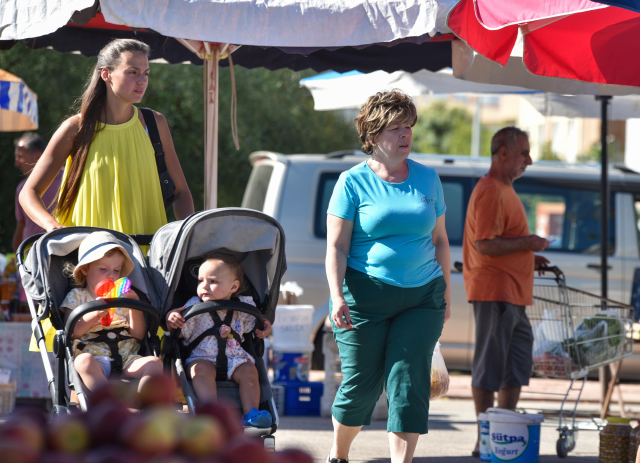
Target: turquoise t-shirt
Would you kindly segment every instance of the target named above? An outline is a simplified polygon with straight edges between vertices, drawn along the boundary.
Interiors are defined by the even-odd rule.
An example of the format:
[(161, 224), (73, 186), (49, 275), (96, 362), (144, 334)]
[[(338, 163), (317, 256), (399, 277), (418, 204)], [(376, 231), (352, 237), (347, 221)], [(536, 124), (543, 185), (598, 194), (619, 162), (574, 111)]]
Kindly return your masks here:
[(438, 217), (445, 213), (446, 209), (441, 182), (434, 169), (407, 158), (409, 174), (403, 183), (391, 183), (381, 180), (364, 161), (340, 175), (330, 200), (327, 213), (354, 222), (353, 231), (347, 265), (356, 270), (375, 277), (388, 284), (400, 287), (419, 287), (442, 275), (442, 269), (435, 259), (435, 250), (431, 234)]

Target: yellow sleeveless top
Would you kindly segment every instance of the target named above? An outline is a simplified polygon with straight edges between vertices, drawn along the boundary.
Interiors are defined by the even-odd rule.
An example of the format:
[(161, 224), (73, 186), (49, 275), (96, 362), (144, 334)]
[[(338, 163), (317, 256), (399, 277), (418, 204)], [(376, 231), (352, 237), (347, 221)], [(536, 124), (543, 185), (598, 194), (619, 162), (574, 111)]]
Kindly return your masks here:
[[(129, 121), (118, 125), (104, 124), (105, 128), (97, 134), (89, 149), (74, 207), (67, 216), (60, 219), (63, 226), (87, 226), (100, 227), (118, 231), (128, 234), (153, 234), (167, 222), (155, 159), (155, 153), (149, 137), (138, 117), (138, 110), (134, 105), (134, 115)], [(71, 164), (71, 157), (68, 157), (65, 168), (64, 183)]]

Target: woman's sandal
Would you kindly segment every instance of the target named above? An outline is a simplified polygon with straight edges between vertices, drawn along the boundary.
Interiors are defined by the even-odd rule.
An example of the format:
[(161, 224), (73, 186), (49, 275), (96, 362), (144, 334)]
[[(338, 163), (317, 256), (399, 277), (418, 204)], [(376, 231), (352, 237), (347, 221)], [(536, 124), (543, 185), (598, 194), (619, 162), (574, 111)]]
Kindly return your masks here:
[(337, 458), (332, 458), (329, 456), (328, 455), (327, 462), (328, 463), (349, 463), (348, 460)]

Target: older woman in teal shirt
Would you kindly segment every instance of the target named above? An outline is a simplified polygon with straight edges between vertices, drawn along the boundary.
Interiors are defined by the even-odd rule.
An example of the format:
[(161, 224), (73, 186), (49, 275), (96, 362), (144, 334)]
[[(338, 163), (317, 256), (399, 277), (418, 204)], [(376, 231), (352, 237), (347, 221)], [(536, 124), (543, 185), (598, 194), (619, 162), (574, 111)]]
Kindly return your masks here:
[(363, 425), (370, 424), (372, 412), (385, 385), (389, 406), (388, 431), (392, 463), (411, 462), (420, 433), (428, 433), (431, 358), (444, 323), (450, 317), (449, 300), (450, 255), (445, 226), (445, 204), (441, 183), (435, 170), (408, 159), (412, 142), (412, 129), (417, 119), (416, 109), (410, 97), (396, 90), (378, 93), (367, 100), (356, 120), (363, 151), (372, 157), (340, 175), (328, 207), (326, 268), (331, 294), (331, 320), (342, 363), (343, 381), (333, 405), (334, 443), (328, 459), (329, 463), (347, 462), (351, 444)]

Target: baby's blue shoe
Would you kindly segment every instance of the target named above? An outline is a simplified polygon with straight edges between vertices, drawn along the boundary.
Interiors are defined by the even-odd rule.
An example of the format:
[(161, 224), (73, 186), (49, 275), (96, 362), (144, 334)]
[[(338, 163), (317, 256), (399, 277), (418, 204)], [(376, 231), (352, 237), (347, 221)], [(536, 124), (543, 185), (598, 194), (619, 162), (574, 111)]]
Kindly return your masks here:
[(272, 415), (267, 411), (261, 411), (253, 407), (247, 414), (242, 416), (242, 425), (247, 426), (261, 428), (266, 428), (271, 426), (272, 420)]

